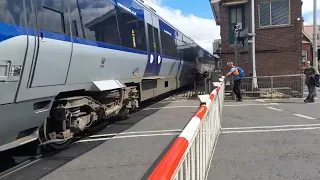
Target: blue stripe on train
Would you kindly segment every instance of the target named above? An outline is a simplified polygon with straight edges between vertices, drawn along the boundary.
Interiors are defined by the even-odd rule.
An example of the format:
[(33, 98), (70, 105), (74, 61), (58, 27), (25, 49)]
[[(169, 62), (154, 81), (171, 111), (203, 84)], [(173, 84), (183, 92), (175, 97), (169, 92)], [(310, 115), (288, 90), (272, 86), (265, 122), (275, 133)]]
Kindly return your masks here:
[[(0, 42), (16, 37), (16, 36), (25, 35), (29, 34), (34, 36), (36, 34), (33, 28), (26, 28), (22, 26), (14, 25), (6, 23), (0, 22)], [(101, 42), (93, 41), (77, 37), (73, 37), (73, 42), (79, 44), (80, 44), (97, 47), (109, 49), (112, 49), (121, 51), (134, 53), (148, 55), (147, 51), (140, 50), (114, 45)], [(42, 30), (40, 31), (44, 33), (44, 37), (46, 38), (63, 41), (67, 42), (71, 42), (71, 36)], [(177, 58), (166, 56), (162, 57), (166, 58), (179, 61), (179, 59)]]
[[(33, 28), (26, 28), (22, 26), (14, 25), (0, 22), (0, 42), (4, 41), (17, 36), (30, 34), (28, 35), (34, 35), (36, 34)], [(73, 37), (73, 42), (79, 44), (80, 44), (97, 47), (109, 49), (112, 49), (121, 51), (134, 53), (147, 55), (147, 52), (145, 51), (114, 45), (101, 42), (94, 41), (83, 39), (84, 38)], [(71, 36), (47, 31), (43, 30), (40, 30), (41, 33), (42, 31), (45, 38), (46, 38), (63, 41), (66, 42), (71, 42)], [(28, 29), (28, 34), (27, 32)]]

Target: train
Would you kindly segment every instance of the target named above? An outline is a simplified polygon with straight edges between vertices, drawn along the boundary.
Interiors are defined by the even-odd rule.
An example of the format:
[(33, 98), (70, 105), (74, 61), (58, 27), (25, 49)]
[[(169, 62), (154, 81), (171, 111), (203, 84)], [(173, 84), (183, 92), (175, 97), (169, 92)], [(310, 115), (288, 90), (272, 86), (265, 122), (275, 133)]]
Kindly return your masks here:
[(130, 111), (137, 109), (142, 102), (194, 83), (195, 74), (200, 76), (213, 70), (214, 59), (212, 55), (198, 44), (158, 15), (156, 11), (140, 0), (0, 0), (0, 148), (0, 152), (12, 149), (32, 142), (39, 141), (41, 145), (51, 149), (58, 150), (68, 147), (76, 135), (91, 127), (97, 122), (106, 121), (111, 117), (128, 118)]

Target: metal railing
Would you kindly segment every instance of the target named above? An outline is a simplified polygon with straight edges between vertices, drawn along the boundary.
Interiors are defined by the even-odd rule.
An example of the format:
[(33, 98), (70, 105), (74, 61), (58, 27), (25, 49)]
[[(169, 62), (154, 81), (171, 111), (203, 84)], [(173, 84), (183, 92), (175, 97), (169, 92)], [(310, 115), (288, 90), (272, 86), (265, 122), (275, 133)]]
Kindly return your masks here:
[(210, 94), (198, 96), (201, 102), (201, 105), (195, 115), (189, 122), (180, 135), (150, 176), (148, 180), (167, 180), (171, 179), (196, 180), (206, 180), (215, 146), (220, 132), (221, 124), (222, 109), (224, 101), (224, 95), (225, 85), (224, 80), (222, 77), (220, 82), (214, 83), (215, 88)]
[[(241, 92), (244, 99), (254, 99), (258, 98), (262, 99), (271, 98), (269, 99), (278, 98), (302, 98), (303, 96), (305, 80), (303, 74), (298, 74), (294, 75), (290, 75), (270, 76), (246, 77), (242, 78), (241, 88)], [(257, 84), (258, 88), (253, 88), (252, 82), (254, 78), (257, 79)], [(227, 90), (232, 91), (232, 82), (231, 85)]]

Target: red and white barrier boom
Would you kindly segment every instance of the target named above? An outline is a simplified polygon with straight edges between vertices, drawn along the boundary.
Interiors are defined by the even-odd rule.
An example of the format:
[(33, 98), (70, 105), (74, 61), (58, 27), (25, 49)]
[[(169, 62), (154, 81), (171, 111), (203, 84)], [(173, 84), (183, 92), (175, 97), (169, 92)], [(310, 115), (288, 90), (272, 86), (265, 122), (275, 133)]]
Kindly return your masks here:
[(224, 91), (225, 87), (224, 76), (218, 80), (221, 82), (214, 83), (215, 88), (210, 94), (198, 96), (202, 104), (198, 110), (171, 147), (150, 176), (148, 180), (162, 180), (181, 179), (202, 180), (206, 179), (209, 168), (216, 143), (220, 132), (221, 124), (222, 107), (224, 102)]

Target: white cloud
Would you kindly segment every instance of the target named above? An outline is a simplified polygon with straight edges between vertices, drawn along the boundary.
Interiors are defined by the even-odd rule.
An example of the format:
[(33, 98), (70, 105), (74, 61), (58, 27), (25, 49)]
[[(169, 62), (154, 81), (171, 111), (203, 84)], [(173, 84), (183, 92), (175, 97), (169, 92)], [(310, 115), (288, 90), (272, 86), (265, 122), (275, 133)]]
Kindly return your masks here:
[[(304, 15), (304, 25), (313, 25), (313, 15), (307, 15), (309, 16)], [(320, 24), (320, 13), (318, 17), (318, 22), (317, 22), (319, 26)]]
[[(175, 9), (161, 5), (164, 0), (144, 0), (146, 4), (150, 6), (156, 10), (159, 15), (182, 32), (193, 39), (205, 49), (212, 53), (212, 42), (216, 39), (220, 39), (220, 27), (216, 25), (213, 19), (200, 18), (195, 15), (191, 14), (186, 15), (181, 12), (181, 10)], [(313, 15), (305, 16), (305, 14), (313, 12), (313, 0), (303, 0), (302, 13), (305, 17), (305, 25), (309, 25), (313, 24)], [(320, 1), (317, 4), (317, 9), (320, 10)], [(319, 18), (320, 23), (320, 14), (318, 14)]]
[[(314, 0), (303, 0), (302, 13), (305, 21), (304, 24), (307, 25), (312, 25), (313, 23), (313, 7), (314, 9), (313, 4)], [(317, 4), (318, 16), (318, 24), (320, 24), (320, 3), (318, 0)]]
[(216, 25), (214, 20), (212, 19), (201, 18), (196, 16), (192, 14), (184, 15), (180, 10), (174, 9), (167, 7), (161, 5), (162, 0), (145, 0), (145, 3), (155, 9), (160, 16), (171, 24), (175, 27), (180, 31), (193, 39), (201, 46), (208, 51), (212, 53), (212, 44), (215, 39), (220, 39), (220, 27)]
[[(302, 14), (304, 14), (308, 13), (313, 12), (313, 4), (314, 0), (302, 0), (303, 2), (302, 10)], [(320, 3), (318, 0), (317, 5), (317, 9), (320, 10)]]

